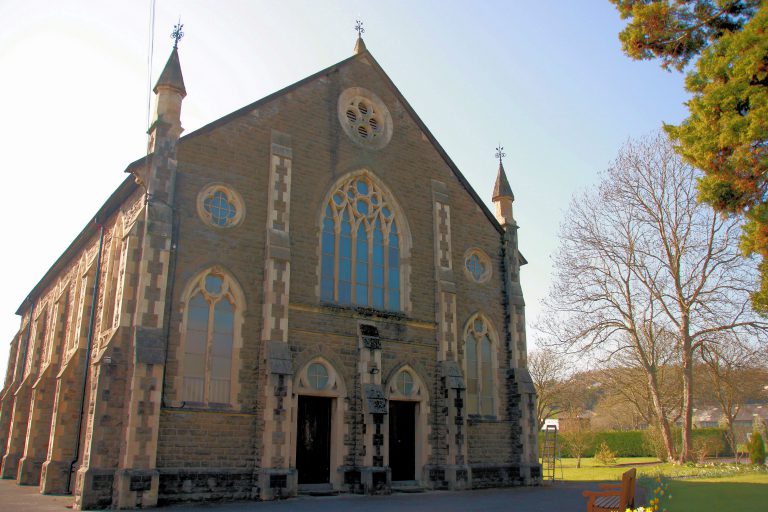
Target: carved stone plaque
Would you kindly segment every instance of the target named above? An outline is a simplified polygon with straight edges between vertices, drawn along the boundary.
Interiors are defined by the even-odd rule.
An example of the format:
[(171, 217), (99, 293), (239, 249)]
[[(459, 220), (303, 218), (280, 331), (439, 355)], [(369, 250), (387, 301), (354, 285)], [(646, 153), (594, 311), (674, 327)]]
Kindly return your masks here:
[(372, 384), (364, 384), (364, 391), (365, 401), (367, 408), (367, 412), (374, 414), (387, 414), (387, 401), (384, 392), (380, 385)]

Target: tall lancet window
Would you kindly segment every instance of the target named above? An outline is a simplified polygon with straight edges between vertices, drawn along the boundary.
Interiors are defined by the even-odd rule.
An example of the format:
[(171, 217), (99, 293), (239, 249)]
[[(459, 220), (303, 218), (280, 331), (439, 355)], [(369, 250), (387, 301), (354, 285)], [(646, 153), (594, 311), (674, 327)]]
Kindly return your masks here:
[(186, 402), (228, 404), (232, 402), (232, 385), (233, 369), (236, 353), (236, 313), (241, 313), (240, 294), (231, 279), (223, 273), (211, 268), (197, 277), (187, 301), (183, 336), (182, 381), (182, 400)]
[(366, 175), (359, 174), (342, 183), (334, 192), (325, 208), (321, 236), (321, 300), (344, 305), (369, 307), (380, 310), (401, 311), (401, 263), (400, 252), (402, 244), (394, 211), (383, 191)]
[(485, 416), (495, 415), (495, 369), (494, 344), (487, 320), (483, 316), (478, 314), (469, 321), (465, 330), (464, 361), (467, 390), (467, 413), (472, 414), (477, 414)]

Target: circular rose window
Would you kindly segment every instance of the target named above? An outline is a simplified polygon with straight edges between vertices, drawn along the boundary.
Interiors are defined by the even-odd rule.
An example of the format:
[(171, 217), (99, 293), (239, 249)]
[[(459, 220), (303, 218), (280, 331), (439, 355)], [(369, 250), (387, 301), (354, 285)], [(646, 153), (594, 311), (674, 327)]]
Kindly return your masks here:
[(371, 149), (380, 149), (387, 145), (392, 135), (392, 119), (388, 109), (377, 95), (363, 88), (355, 87), (346, 90), (339, 96), (338, 111), (338, 117), (343, 129), (353, 142), (359, 146)]

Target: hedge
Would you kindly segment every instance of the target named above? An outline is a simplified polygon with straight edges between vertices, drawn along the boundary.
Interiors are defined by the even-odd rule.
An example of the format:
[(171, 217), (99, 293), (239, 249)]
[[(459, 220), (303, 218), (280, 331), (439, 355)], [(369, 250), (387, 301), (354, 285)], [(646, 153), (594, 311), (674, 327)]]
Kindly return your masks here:
[[(582, 455), (584, 457), (593, 457), (596, 450), (600, 445), (604, 441), (617, 457), (652, 457), (657, 456), (646, 441), (647, 430), (629, 430), (627, 431), (606, 431), (594, 432), (592, 440)], [(724, 456), (732, 455), (726, 439), (726, 430), (719, 428), (702, 428), (692, 430), (692, 438), (694, 447), (705, 440), (709, 441), (710, 446), (716, 446), (717, 455)], [(560, 447), (561, 457), (572, 457), (567, 445), (562, 442), (562, 433), (558, 433), (558, 443)], [(681, 429), (675, 429), (674, 434), (678, 450), (681, 443)], [(544, 441), (544, 433), (539, 431), (539, 445), (541, 451)], [(711, 452), (710, 456), (715, 454)]]

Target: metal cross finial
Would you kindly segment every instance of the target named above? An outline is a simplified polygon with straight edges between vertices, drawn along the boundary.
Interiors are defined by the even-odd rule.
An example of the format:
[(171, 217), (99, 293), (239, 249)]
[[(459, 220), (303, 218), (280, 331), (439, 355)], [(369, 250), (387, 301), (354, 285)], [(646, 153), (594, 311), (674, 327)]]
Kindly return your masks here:
[(179, 18), (179, 22), (175, 26), (171, 36), (174, 40), (174, 49), (177, 49), (179, 40), (184, 37), (183, 28), (183, 23), (182, 25)]
[(506, 153), (503, 152), (504, 148), (499, 144), (496, 149), (496, 152), (495, 157), (499, 159), (500, 165), (502, 162), (502, 158), (506, 156)]
[(358, 32), (358, 37), (361, 38), (363, 32), (364, 34), (365, 30), (363, 27), (363, 22), (360, 20), (356, 20), (355, 30)]

